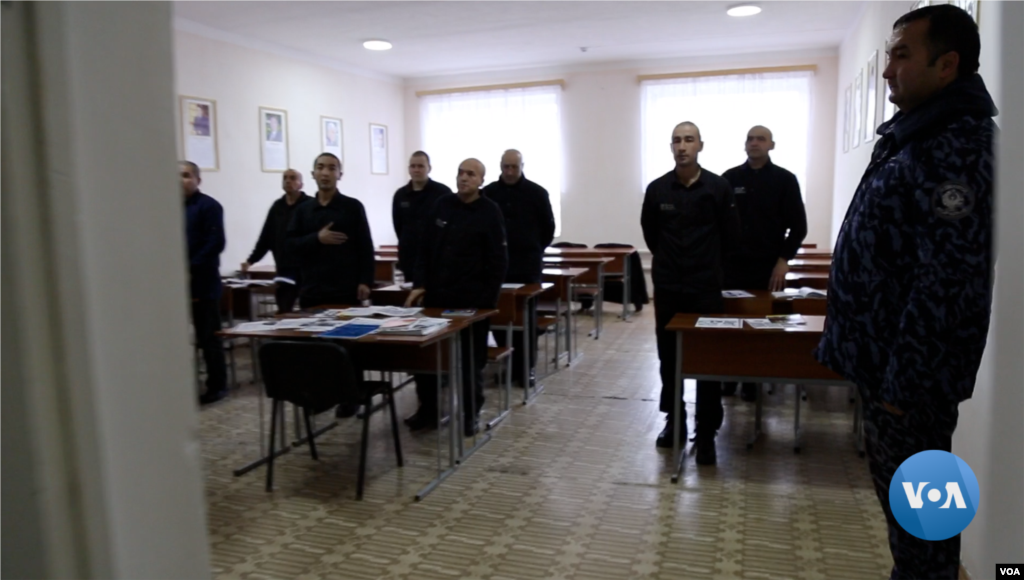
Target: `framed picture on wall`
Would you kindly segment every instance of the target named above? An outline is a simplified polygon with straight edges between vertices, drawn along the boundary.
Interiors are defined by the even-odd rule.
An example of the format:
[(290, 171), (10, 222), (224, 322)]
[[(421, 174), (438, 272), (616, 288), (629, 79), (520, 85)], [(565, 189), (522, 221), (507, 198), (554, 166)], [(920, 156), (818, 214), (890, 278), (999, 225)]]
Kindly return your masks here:
[(843, 152), (845, 153), (850, 150), (851, 135), (851, 110), (852, 104), (851, 100), (852, 86), (848, 85), (845, 90), (845, 95), (843, 111), (844, 116), (843, 127)]
[(384, 125), (371, 123), (370, 126), (371, 174), (384, 175), (388, 175), (388, 144), (387, 127)]
[(864, 138), (865, 143), (871, 142), (874, 138), (878, 124), (876, 119), (878, 95), (877, 93), (878, 65), (878, 51), (876, 50), (868, 60), (866, 68), (867, 74), (865, 83), (866, 87)]
[(264, 107), (259, 107), (259, 131), (261, 147), (261, 169), (265, 172), (283, 172), (289, 168), (289, 165), (287, 111)]
[(216, 116), (216, 101), (209, 99), (186, 96), (179, 96), (179, 103), (181, 126), (181, 138), (183, 159), (193, 162), (203, 171), (219, 171)]
[(851, 132), (852, 136), (852, 141), (851, 148), (857, 148), (860, 144), (864, 123), (863, 106), (863, 82), (864, 72), (862, 68), (855, 78), (853, 85), (854, 87), (853, 92), (854, 96), (853, 101), (853, 123)]
[(970, 14), (974, 20), (976, 24), (980, 24), (979, 17), (979, 8), (980, 0), (951, 0), (950, 3), (958, 6)]
[(337, 156), (340, 161), (344, 162), (343, 151), (343, 121), (339, 118), (320, 116), (321, 142), (321, 151), (331, 153)]

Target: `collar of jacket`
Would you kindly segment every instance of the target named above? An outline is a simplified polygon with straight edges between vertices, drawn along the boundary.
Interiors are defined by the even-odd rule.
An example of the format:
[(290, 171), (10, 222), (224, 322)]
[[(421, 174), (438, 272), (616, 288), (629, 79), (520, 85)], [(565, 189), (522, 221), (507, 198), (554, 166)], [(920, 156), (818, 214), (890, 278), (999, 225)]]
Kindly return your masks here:
[(950, 120), (966, 116), (993, 117), (999, 113), (980, 75), (974, 74), (969, 77), (958, 79), (939, 91), (929, 99), (908, 113), (897, 112), (892, 119), (879, 127), (878, 134), (884, 137), (891, 132), (895, 140), (897, 148), (901, 148), (927, 130), (946, 126)]

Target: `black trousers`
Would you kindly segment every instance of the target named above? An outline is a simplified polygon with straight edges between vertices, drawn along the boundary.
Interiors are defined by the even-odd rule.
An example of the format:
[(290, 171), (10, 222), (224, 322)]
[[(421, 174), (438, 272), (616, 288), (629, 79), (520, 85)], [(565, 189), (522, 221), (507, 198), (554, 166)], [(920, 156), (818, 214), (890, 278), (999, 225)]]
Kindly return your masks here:
[(278, 275), (281, 277), (286, 277), (295, 281), (295, 284), (277, 283), (275, 290), (275, 300), (279, 314), (293, 311), (300, 292), (301, 282), (301, 278), (299, 272), (295, 271), (279, 271)]
[[(474, 323), (470, 328), (461, 331), (461, 347), (463, 394), (463, 409), (465, 417), (475, 417), (484, 404), (483, 383), (483, 369), (487, 361), (487, 336), (490, 326), (489, 319)], [(416, 382), (416, 390), (420, 403), (420, 411), (432, 414), (437, 414), (437, 378), (435, 374), (416, 374), (415, 378)], [(472, 359), (470, 355), (470, 345), (472, 346)], [(471, 403), (475, 402), (475, 410)]]
[[(531, 300), (527, 315), (530, 322), (531, 328), (529, 339), (529, 367), (532, 371), (536, 365), (538, 349), (537, 318), (537, 309), (535, 300)], [(510, 345), (514, 348), (511, 361), (512, 367), (512, 376), (514, 380), (520, 380), (522, 377), (522, 368), (523, 364), (522, 357), (522, 345), (523, 335), (522, 331), (513, 331), (512, 336), (513, 345)], [(506, 341), (506, 331), (496, 331), (494, 334), (497, 345), (502, 347), (507, 346)]]
[(227, 388), (227, 371), (222, 341), (215, 333), (221, 330), (221, 321), (219, 309), (219, 300), (209, 299), (201, 299), (192, 301), (192, 321), (194, 329), (196, 345), (202, 352), (204, 359), (207, 373), (206, 388), (208, 393), (217, 393)]
[(772, 272), (777, 262), (777, 258), (758, 258), (741, 257), (728, 259), (724, 265), (724, 289), (731, 290), (735, 289), (750, 290), (765, 290), (769, 289)]
[[(676, 333), (664, 330), (675, 314), (692, 313), (706, 314), (721, 313), (723, 306), (723, 300), (720, 292), (696, 294), (668, 290), (656, 287), (654, 299), (657, 345), (660, 362), (660, 371), (662, 383), (660, 402), (660, 410), (668, 414), (671, 421), (674, 411), (674, 389), (676, 358)], [(714, 435), (721, 425), (724, 416), (721, 398), (721, 383), (717, 381), (698, 381), (697, 386), (696, 421), (696, 431), (698, 435)]]
[(890, 580), (921, 579), (943, 579), (956, 580), (959, 576), (961, 535), (940, 541), (922, 540), (905, 531), (896, 520), (890, 507), (889, 496), (890, 483), (896, 471), (905, 460), (917, 453), (927, 450), (942, 450), (951, 453), (951, 440), (958, 418), (957, 407), (939, 409), (929, 401), (902, 416), (892, 414), (871, 398), (870, 392), (860, 388), (864, 409), (864, 427), (866, 450), (875, 489), (887, 521), (889, 542), (894, 564)]

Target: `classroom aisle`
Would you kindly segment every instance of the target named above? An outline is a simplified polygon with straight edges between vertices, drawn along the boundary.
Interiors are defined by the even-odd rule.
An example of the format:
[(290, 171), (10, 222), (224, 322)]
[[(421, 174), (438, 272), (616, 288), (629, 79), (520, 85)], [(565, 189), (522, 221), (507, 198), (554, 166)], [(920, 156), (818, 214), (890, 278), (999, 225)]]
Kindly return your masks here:
[[(606, 313), (603, 338), (581, 340), (584, 356), (577, 364), (545, 379), (546, 391), (530, 406), (517, 405), (489, 443), (421, 503), (412, 496), (433, 476), (435, 433), (413, 436), (402, 426), (406, 467), (396, 468), (386, 413), (373, 417), (365, 500), (354, 500), (360, 423), (351, 418), (317, 441), (321, 461), (313, 462), (304, 446), (282, 457), (275, 464), (275, 492), (265, 493), (263, 468), (236, 479), (231, 470), (258, 456), (256, 391), (249, 386), (201, 412), (213, 573), (215, 578), (364, 579), (582, 579), (885, 578), (891, 566), (884, 524), (865, 461), (856, 456), (851, 429), (852, 412), (844, 388), (812, 389), (802, 411), (804, 451), (792, 453), (793, 389), (781, 389), (766, 398), (765, 437), (752, 452), (745, 449), (754, 407), (736, 397), (726, 398), (726, 420), (718, 439), (718, 466), (698, 468), (690, 455), (680, 484), (669, 482), (669, 452), (653, 447), (663, 423), (657, 410), (657, 364), (651, 307), (625, 323)], [(399, 394), (400, 417), (412, 413), (416, 403), (412, 387)], [(248, 358), (240, 356), (241, 378), (249, 377)], [(686, 399), (692, 418), (694, 393), (688, 384)], [(491, 405), (497, 394), (488, 388)]]

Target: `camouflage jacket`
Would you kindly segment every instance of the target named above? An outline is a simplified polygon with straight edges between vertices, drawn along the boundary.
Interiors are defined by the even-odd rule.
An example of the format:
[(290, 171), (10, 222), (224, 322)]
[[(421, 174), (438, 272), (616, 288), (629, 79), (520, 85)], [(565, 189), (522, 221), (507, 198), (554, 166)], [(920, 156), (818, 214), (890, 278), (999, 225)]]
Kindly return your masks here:
[(971, 397), (988, 333), (992, 297), (993, 245), (993, 152), (995, 107), (979, 74), (954, 82), (905, 115), (901, 111), (877, 130), (880, 135), (838, 235), (829, 283), (826, 328), (815, 355), (821, 363), (864, 388), (874, 401), (885, 401), (906, 412), (924, 402), (948, 409)]

